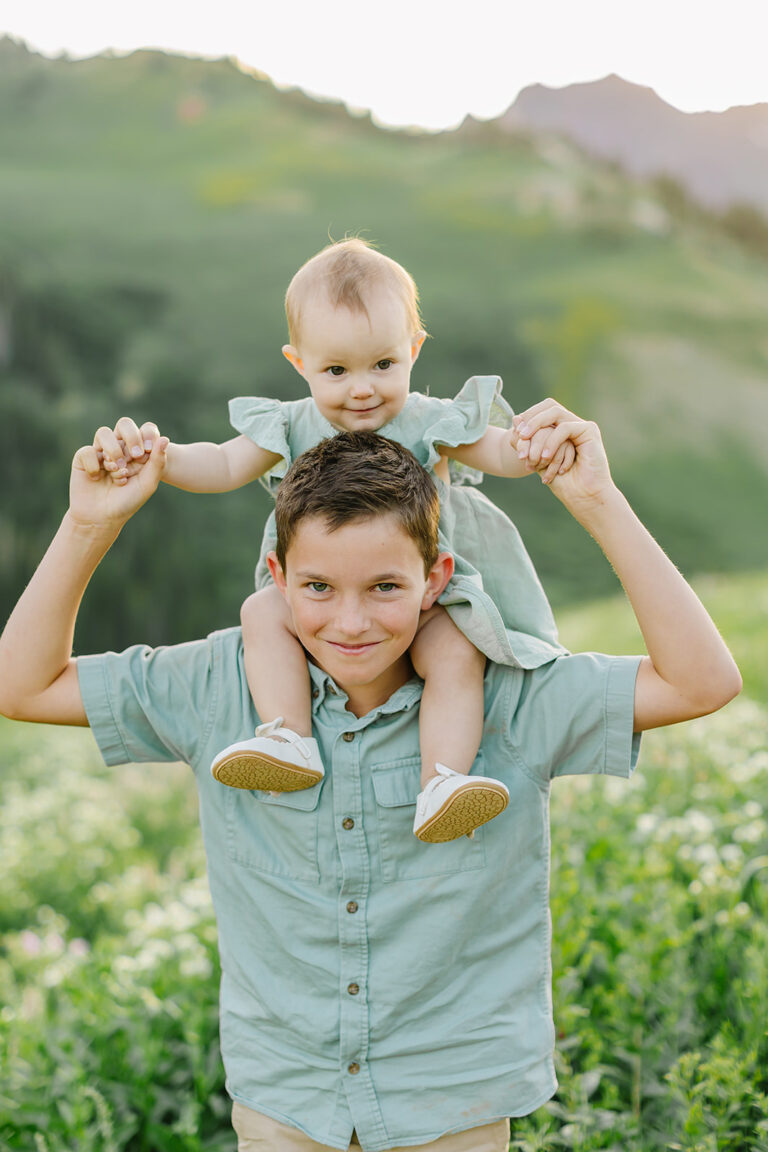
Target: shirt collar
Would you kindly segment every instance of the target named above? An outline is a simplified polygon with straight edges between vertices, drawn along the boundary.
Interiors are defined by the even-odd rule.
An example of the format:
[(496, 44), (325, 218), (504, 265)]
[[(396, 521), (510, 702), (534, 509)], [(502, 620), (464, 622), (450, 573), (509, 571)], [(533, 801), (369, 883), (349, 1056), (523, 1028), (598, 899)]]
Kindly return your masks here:
[[(308, 665), (312, 688), (312, 709), (314, 714), (325, 704), (338, 707), (344, 711), (348, 696), (323, 669), (308, 661)], [(423, 690), (423, 681), (414, 675), (381, 705), (369, 712), (365, 718), (368, 723), (381, 714), (388, 714), (409, 710), (419, 703)], [(350, 718), (353, 714), (347, 713)]]

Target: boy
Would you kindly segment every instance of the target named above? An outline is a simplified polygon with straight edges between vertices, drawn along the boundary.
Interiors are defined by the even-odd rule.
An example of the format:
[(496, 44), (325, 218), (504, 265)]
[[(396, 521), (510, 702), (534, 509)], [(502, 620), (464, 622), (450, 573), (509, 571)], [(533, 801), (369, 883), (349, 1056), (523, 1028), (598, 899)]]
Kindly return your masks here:
[[(441, 1152), (506, 1152), (509, 1116), (526, 1115), (555, 1092), (550, 978), (548, 888), (548, 795), (551, 778), (570, 773), (631, 774), (640, 730), (715, 711), (740, 691), (740, 676), (714, 625), (688, 585), (638, 521), (611, 479), (598, 428), (546, 400), (516, 419), (519, 450), (538, 469), (567, 438), (575, 445), (575, 464), (550, 487), (601, 546), (624, 584), (647, 644), (648, 657), (564, 656), (531, 671), (488, 665), (482, 755), (511, 790), (510, 815), (480, 828), (475, 838), (425, 847), (411, 835), (413, 783), (418, 776), (418, 680), (412, 677), (407, 652), (420, 618), (451, 577), (452, 557), (436, 550), (437, 496), (430, 480), (403, 447), (370, 433), (341, 433), (298, 459), (281, 485), (276, 512), (278, 544), (268, 563), (311, 664), (314, 732), (330, 769), (320, 787), (271, 798), (223, 787), (207, 769), (223, 727), (247, 731), (256, 719), (244, 675), (239, 629), (231, 629), (195, 644), (70, 659), (78, 603), (93, 571), (130, 516), (152, 495), (162, 475), (167, 439), (158, 437), (148, 458), (135, 461), (123, 488), (95, 467), (96, 449), (81, 449), (74, 461), (69, 513), (0, 638), (0, 711), (17, 719), (91, 725), (107, 763), (185, 759), (195, 768), (222, 962), (221, 1040), (240, 1148), (389, 1150), (417, 1146)], [(536, 431), (550, 429), (531, 449)]]

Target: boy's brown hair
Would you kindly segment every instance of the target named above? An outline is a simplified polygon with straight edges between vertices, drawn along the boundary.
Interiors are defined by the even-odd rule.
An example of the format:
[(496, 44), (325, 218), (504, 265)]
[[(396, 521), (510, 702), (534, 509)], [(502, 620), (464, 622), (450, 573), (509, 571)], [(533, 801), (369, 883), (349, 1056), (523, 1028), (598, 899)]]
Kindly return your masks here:
[(426, 576), (438, 557), (439, 500), (436, 488), (430, 476), (408, 449), (374, 432), (344, 432), (322, 441), (296, 459), (280, 483), (276, 500), (277, 557), (282, 569), (286, 572), (286, 556), (301, 520), (321, 517), (330, 533), (353, 521), (386, 514), (394, 515), (404, 530), (415, 542), (423, 559)]
[(298, 348), (300, 343), (302, 310), (308, 300), (324, 292), (333, 307), (345, 307), (353, 312), (367, 315), (366, 298), (372, 288), (382, 286), (392, 291), (403, 303), (410, 337), (423, 330), (419, 309), (418, 291), (412, 278), (400, 264), (379, 252), (363, 239), (351, 238), (330, 244), (305, 263), (295, 274), (287, 290), (285, 303), (290, 343)]

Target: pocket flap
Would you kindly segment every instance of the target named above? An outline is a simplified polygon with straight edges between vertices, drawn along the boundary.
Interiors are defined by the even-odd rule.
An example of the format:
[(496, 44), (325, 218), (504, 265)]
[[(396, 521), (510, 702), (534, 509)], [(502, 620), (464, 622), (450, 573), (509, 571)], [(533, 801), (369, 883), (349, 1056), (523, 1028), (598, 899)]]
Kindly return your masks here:
[(415, 806), (420, 789), (421, 762), (419, 756), (406, 759), (372, 766), (373, 787), (378, 804), (384, 807)]
[(278, 793), (274, 796), (265, 791), (252, 791), (250, 794), (266, 805), (291, 808), (295, 810), (306, 811), (312, 811), (317, 807), (324, 780), (309, 788), (294, 791)]

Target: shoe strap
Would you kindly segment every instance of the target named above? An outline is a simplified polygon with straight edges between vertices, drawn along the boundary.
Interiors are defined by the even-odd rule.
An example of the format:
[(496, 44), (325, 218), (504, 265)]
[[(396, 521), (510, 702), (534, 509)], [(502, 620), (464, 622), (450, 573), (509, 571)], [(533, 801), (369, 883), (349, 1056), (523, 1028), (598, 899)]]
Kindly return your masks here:
[(423, 795), (428, 795), (438, 787), (444, 780), (461, 774), (456, 772), (439, 762), (435, 762), (435, 768), (437, 774), (429, 779), (422, 792)]
[[(454, 776), (463, 775), (439, 762), (435, 762), (435, 768), (439, 778), (449, 778)], [(434, 780), (437, 777), (433, 777)]]
[(280, 737), (285, 741), (297, 747), (308, 762), (311, 758), (311, 753), (305, 739), (287, 727), (282, 727), (284, 717), (280, 716), (269, 722), (258, 726), (255, 731), (255, 735), (269, 737), (276, 735)]

